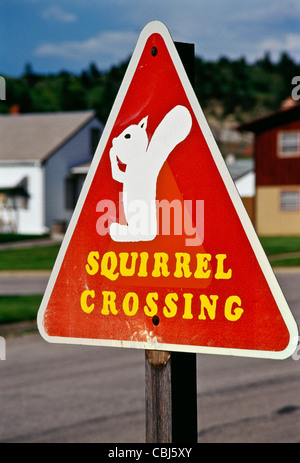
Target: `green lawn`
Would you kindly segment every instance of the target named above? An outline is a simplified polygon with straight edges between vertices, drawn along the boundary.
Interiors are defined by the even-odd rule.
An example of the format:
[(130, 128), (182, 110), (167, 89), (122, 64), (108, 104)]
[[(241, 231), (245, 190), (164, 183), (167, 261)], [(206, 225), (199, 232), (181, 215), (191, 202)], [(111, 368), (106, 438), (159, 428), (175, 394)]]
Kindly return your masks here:
[(22, 296), (0, 296), (0, 324), (6, 323), (10, 323), (27, 320), (32, 320), (36, 319), (38, 309), (40, 305), (42, 299), (42, 295), (26, 295)]
[(300, 259), (299, 257), (297, 258), (292, 258), (276, 259), (272, 259), (271, 262), (272, 266), (275, 267), (299, 267), (300, 265)]
[[(51, 246), (47, 246), (28, 248), (22, 248), (3, 250), (0, 251), (0, 270), (52, 270), (60, 245), (53, 245)], [(0, 324), (17, 322), (27, 320), (36, 320), (38, 309), (42, 299), (42, 295), (19, 295), (17, 296), (0, 296)]]
[(2, 250), (0, 252), (0, 270), (51, 270), (53, 266), (60, 247), (60, 245), (50, 245), (52, 246), (47, 246), (27, 248), (22, 248)]
[(285, 237), (260, 237), (260, 240), (265, 251), (268, 256), (273, 255), (284, 253), (293, 252), (300, 252), (300, 236), (289, 236)]

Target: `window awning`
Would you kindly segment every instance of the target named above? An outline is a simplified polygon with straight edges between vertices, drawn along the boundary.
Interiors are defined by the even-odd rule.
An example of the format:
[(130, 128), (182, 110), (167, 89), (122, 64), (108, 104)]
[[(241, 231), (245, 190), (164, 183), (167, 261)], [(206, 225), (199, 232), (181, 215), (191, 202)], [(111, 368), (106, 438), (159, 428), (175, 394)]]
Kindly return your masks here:
[(70, 173), (74, 175), (85, 174), (85, 175), (87, 174), (91, 164), (90, 162), (86, 162), (76, 166), (74, 166), (70, 169)]
[(4, 194), (8, 196), (20, 196), (24, 197), (29, 198), (30, 196), (27, 190), (27, 177), (25, 177), (16, 182), (16, 181), (5, 179), (0, 180), (0, 194)]

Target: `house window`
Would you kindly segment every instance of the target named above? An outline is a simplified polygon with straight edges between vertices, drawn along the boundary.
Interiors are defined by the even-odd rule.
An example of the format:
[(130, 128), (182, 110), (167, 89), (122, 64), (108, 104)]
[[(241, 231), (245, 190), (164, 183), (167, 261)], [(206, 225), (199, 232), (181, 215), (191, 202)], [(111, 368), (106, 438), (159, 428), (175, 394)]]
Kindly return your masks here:
[(23, 209), (27, 210), (28, 208), (28, 202), (29, 198), (28, 189), (28, 177), (24, 177), (18, 184), (16, 188), (16, 193), (14, 198), (15, 202), (14, 206), (18, 209)]
[(280, 157), (287, 157), (300, 156), (300, 132), (298, 131), (291, 131), (287, 132), (280, 132), (279, 134), (278, 147), (278, 152)]
[(72, 175), (66, 178), (65, 181), (65, 206), (67, 210), (74, 210), (80, 194), (85, 179), (85, 175), (79, 175), (81, 174), (77, 175)]
[(286, 191), (280, 193), (280, 210), (283, 211), (299, 211), (299, 192), (297, 191)]
[(28, 208), (28, 197), (22, 195), (18, 195), (14, 197), (13, 205), (14, 203), (14, 208), (18, 209), (22, 209), (27, 210)]
[(99, 142), (100, 136), (100, 129), (98, 128), (92, 128), (90, 133), (91, 147), (91, 153), (92, 157), (94, 155)]
[(75, 179), (73, 176), (71, 177), (66, 178), (65, 183), (65, 205), (66, 209), (71, 210), (75, 209), (76, 201), (76, 186)]
[(28, 192), (28, 177), (24, 177), (24, 178), (20, 180), (17, 184), (13, 184), (3, 187), (2, 188), (0, 184), (0, 199), (2, 203), (9, 204), (9, 206), (15, 209), (28, 209), (29, 205), (29, 200), (30, 196)]

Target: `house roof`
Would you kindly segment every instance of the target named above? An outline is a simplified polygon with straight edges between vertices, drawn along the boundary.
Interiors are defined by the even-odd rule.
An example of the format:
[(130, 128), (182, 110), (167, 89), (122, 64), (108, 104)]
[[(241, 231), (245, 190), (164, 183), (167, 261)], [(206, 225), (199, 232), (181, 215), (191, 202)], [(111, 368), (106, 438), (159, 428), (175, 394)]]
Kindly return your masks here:
[(256, 133), (260, 133), (273, 128), (287, 124), (296, 120), (300, 120), (300, 105), (298, 102), (294, 102), (294, 104), (286, 105), (282, 105), (281, 109), (268, 115), (261, 117), (245, 123), (238, 126), (238, 129), (242, 131), (248, 131)]
[(43, 162), (73, 136), (91, 120), (96, 116), (94, 111), (77, 111), (75, 112), (41, 113), (12, 115), (0, 115), (0, 161), (39, 161)]
[(233, 180), (236, 181), (250, 172), (254, 172), (254, 160), (251, 158), (247, 159), (238, 159), (231, 163), (227, 163), (227, 167), (230, 173)]

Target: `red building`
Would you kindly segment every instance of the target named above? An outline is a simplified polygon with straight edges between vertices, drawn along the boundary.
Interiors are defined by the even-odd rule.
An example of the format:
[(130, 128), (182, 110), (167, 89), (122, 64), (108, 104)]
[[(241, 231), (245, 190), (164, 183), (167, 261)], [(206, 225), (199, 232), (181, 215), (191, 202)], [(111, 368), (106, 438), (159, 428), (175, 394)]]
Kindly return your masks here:
[(280, 110), (264, 117), (251, 121), (240, 126), (240, 130), (249, 131), (255, 134), (254, 154), (255, 158), (256, 184), (255, 213), (255, 227), (259, 235), (300, 235), (300, 104), (289, 98), (283, 104)]

